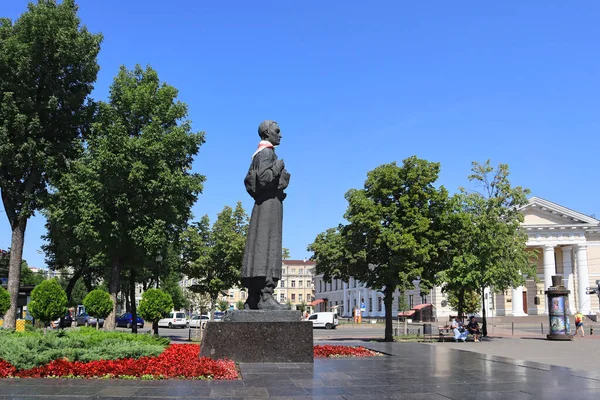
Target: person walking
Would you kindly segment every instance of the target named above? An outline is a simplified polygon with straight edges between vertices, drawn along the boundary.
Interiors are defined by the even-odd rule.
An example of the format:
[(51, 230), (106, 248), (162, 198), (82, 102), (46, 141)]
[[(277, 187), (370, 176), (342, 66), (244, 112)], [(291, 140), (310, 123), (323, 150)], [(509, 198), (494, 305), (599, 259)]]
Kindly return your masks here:
[(584, 319), (584, 315), (578, 310), (576, 314), (575, 315), (575, 319), (576, 331), (574, 336), (577, 336), (577, 332), (581, 329), (581, 337), (584, 337), (584, 325), (583, 321)]

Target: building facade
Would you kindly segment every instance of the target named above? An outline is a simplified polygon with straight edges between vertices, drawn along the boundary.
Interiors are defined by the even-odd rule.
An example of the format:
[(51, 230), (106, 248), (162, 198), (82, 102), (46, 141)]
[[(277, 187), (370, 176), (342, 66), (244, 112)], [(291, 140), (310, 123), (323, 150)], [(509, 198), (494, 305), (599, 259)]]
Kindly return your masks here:
[[(537, 282), (533, 279), (527, 280), (524, 286), (497, 293), (492, 292), (489, 288), (484, 291), (484, 299), (487, 315), (508, 316), (547, 315), (548, 311), (544, 292), (552, 283), (552, 275), (560, 275), (563, 279), (563, 285), (571, 291), (569, 298), (569, 310), (573, 315), (578, 309), (585, 315), (597, 314), (600, 306), (598, 296), (587, 294), (588, 288), (596, 288), (600, 279), (600, 220), (591, 217), (538, 197), (533, 197), (521, 210), (524, 217), (523, 228), (528, 236), (527, 248), (537, 253)], [(335, 278), (332, 282), (324, 282), (322, 275), (315, 277), (316, 298), (315, 303), (317, 311), (336, 310), (341, 317), (351, 317), (353, 309), (364, 305), (362, 315), (366, 317), (383, 317), (385, 314), (383, 306), (383, 294), (351, 278), (348, 283)], [(445, 294), (439, 286), (423, 292), (415, 281), (415, 288), (404, 293), (406, 303), (409, 309), (420, 304), (433, 304), (434, 314), (439, 321), (444, 320), (456, 312), (449, 307)], [(398, 292), (395, 292), (392, 311), (395, 316), (398, 311)]]

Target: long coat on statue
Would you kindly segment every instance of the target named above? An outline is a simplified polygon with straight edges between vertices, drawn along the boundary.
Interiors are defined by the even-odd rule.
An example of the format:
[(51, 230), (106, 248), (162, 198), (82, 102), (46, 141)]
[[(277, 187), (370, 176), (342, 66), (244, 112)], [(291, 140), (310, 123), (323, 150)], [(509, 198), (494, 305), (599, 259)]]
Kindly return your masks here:
[(281, 278), (282, 260), (282, 233), (283, 201), (286, 195), (283, 191), (289, 184), (290, 174), (284, 169), (283, 162), (278, 159), (271, 144), (267, 142), (260, 142), (266, 144), (254, 154), (249, 170), (244, 182), (246, 189), (255, 201), (251, 216), (242, 266), (242, 283), (245, 278), (266, 277), (271, 277), (277, 280)]

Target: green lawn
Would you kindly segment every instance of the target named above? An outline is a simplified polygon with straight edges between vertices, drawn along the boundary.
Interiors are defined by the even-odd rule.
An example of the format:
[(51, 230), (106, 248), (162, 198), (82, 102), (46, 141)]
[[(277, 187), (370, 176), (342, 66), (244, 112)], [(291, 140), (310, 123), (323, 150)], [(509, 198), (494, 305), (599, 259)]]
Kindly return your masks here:
[(169, 339), (142, 334), (133, 334), (125, 332), (99, 330), (81, 327), (74, 329), (51, 331), (44, 335), (42, 330), (27, 331), (19, 333), (6, 330), (0, 330), (0, 359), (7, 361), (18, 369), (27, 369), (45, 364), (55, 359), (66, 358), (71, 361), (88, 361), (104, 359), (137, 358), (144, 356), (155, 356), (161, 353), (169, 343)]

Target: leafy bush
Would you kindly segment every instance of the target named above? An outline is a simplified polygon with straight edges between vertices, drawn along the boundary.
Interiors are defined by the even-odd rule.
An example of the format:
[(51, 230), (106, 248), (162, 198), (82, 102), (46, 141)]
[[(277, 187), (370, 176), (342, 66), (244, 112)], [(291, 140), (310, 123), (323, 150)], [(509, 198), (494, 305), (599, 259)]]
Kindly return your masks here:
[(6, 313), (10, 307), (10, 296), (9, 292), (0, 286), (0, 317), (1, 317), (6, 314)]
[(64, 315), (66, 311), (67, 301), (67, 297), (65, 292), (55, 278), (50, 280), (45, 280), (33, 289), (31, 293), (31, 300), (29, 304), (29, 310), (32, 316), (46, 324)]
[(149, 289), (143, 293), (138, 310), (138, 312), (142, 317), (144, 319), (153, 323), (157, 323), (162, 317), (166, 313), (173, 309), (173, 302), (171, 296), (167, 293), (159, 289)]
[(113, 302), (110, 297), (109, 293), (98, 289), (89, 292), (83, 301), (83, 305), (85, 306), (86, 312), (90, 315), (99, 319), (104, 319), (108, 317), (112, 311), (113, 307)]
[(78, 328), (80, 329), (62, 330), (44, 335), (39, 331), (28, 332), (0, 331), (0, 359), (8, 362), (19, 370), (28, 369), (46, 364), (55, 359), (65, 358), (70, 361), (77, 361), (110, 360), (122, 358), (139, 358), (145, 356), (155, 356), (162, 353), (165, 348), (169, 343), (169, 339), (145, 335), (133, 335), (127, 332), (109, 331), (98, 331), (92, 328)]

